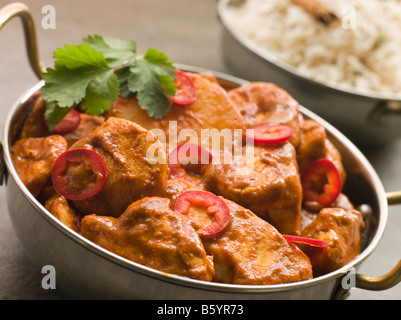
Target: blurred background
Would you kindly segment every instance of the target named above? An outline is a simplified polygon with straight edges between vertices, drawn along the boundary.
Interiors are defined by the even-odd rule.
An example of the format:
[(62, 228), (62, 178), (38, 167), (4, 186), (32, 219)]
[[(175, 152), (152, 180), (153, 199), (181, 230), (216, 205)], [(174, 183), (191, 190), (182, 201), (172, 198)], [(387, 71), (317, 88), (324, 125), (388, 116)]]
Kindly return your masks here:
[[(230, 74), (231, 71), (224, 61), (221, 39), (223, 29), (217, 13), (217, 0), (211, 0), (115, 0), (111, 1), (99, 0), (71, 0), (67, 1), (37, 0), (22, 1), (30, 8), (35, 20), (41, 58), (46, 66), (53, 66), (52, 52), (58, 47), (68, 44), (78, 44), (84, 36), (95, 34), (131, 39), (137, 42), (138, 52), (143, 52), (151, 46), (166, 53), (172, 61)], [(41, 267), (34, 266), (24, 252), (13, 229), (5, 200), (4, 187), (0, 187), (0, 299), (61, 299), (66, 298), (60, 289), (44, 290), (41, 286)], [(21, 95), (38, 81), (30, 66), (27, 58), (22, 25), (19, 19), (13, 19), (0, 32), (0, 113), (1, 129), (4, 125), (4, 120), (10, 108)], [(373, 254), (363, 263), (360, 272), (371, 275), (381, 275), (389, 271), (401, 258), (401, 232), (401, 206), (395, 205), (390, 208), (387, 228), (380, 244)], [(401, 138), (389, 144), (380, 148), (366, 148), (362, 150), (377, 171), (386, 191), (401, 190)], [(391, 289), (379, 292), (352, 289), (348, 299), (401, 299), (401, 283)], [(41, 10), (48, 5), (54, 6), (56, 15), (55, 28), (46, 29), (42, 27), (42, 21), (48, 12)], [(7, 5), (10, 1), (0, 0), (0, 7)]]

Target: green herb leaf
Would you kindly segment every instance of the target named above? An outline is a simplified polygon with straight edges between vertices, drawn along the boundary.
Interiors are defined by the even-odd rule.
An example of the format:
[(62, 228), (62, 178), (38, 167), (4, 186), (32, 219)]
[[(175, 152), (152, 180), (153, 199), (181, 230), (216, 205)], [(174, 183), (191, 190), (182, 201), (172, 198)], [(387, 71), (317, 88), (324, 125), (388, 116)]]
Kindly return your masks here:
[(127, 66), (116, 71), (119, 83), (119, 93), (123, 98), (128, 99), (132, 98), (134, 94), (134, 92), (130, 91), (129, 86), (128, 80), (131, 74), (130, 70), (130, 66)]
[(129, 69), (131, 75), (124, 74), (128, 86), (129, 92), (137, 93), (138, 101), (141, 108), (147, 111), (150, 117), (161, 118), (171, 109), (172, 102), (167, 98), (174, 94), (176, 87), (174, 83), (174, 67), (172, 62), (168, 61), (168, 57), (163, 53), (151, 48), (146, 53), (144, 57), (136, 60)]
[(54, 52), (53, 56), (55, 59), (55, 66), (57, 70), (60, 67), (65, 67), (69, 69), (78, 69), (82, 68), (86, 70), (90, 70), (102, 68), (108, 68), (106, 59), (104, 55), (100, 52), (95, 50), (91, 47), (85, 44), (78, 46), (74, 46), (66, 45), (64, 49), (63, 48), (59, 48)]
[(42, 74), (45, 84), (42, 88), (42, 95), (46, 102), (47, 108), (45, 117), (52, 129), (71, 109), (80, 104), (82, 110), (92, 115), (100, 115), (111, 108), (111, 104), (117, 100), (118, 94), (125, 98), (129, 98), (136, 94), (141, 108), (147, 111), (150, 117), (162, 118), (170, 110), (171, 104), (169, 97), (175, 94), (175, 85), (173, 81), (175, 76), (173, 64), (164, 53), (152, 48), (147, 50), (146, 54), (142, 57), (136, 56), (136, 43), (131, 40), (123, 40), (115, 38), (107, 38), (97, 35), (85, 37), (82, 44), (77, 46), (67, 45), (63, 48), (58, 48), (54, 53), (55, 64), (53, 68), (49, 68)]
[(98, 93), (96, 89), (93, 85), (89, 85), (87, 89), (86, 95), (81, 104), (81, 109), (85, 111), (87, 113), (91, 115), (100, 115), (102, 114), (110, 109), (110, 104), (102, 95)]
[(48, 68), (46, 73), (43, 73), (43, 79), (45, 80), (45, 84), (42, 88), (42, 97), (48, 102), (55, 102), (60, 107), (71, 107), (79, 103), (86, 95), (86, 89), (89, 84), (96, 76), (96, 74), (85, 72), (79, 69), (75, 70), (72, 70), (65, 67), (56, 67), (56, 69), (52, 69)]
[[(91, 89), (98, 95), (102, 95), (106, 101), (115, 101), (118, 94), (118, 81), (116, 76), (108, 66), (104, 55), (85, 44), (78, 46), (74, 46), (66, 45), (65, 48), (59, 48), (54, 52), (55, 64), (55, 69), (48, 68), (46, 73), (42, 73), (45, 81), (45, 85), (42, 89), (42, 95), (47, 102), (56, 104), (56, 106), (49, 106), (50, 111), (46, 113), (46, 120), (51, 124), (56, 124), (62, 119), (61, 114), (66, 114), (66, 110), (61, 110), (61, 108), (66, 108), (71, 109), (85, 98), (88, 92), (87, 88), (92, 82), (95, 89)], [(91, 114), (99, 114), (104, 108), (104, 102), (101, 106), (94, 104), (91, 105), (86, 103), (86, 111)]]
[(95, 93), (102, 96), (110, 103), (115, 102), (118, 96), (119, 91), (118, 90), (119, 84), (118, 79), (113, 70), (103, 70), (105, 71), (98, 72), (96, 76), (90, 84), (91, 90)]
[(118, 86), (119, 86), (117, 77), (112, 70), (108, 70), (98, 74), (96, 78), (89, 84), (86, 91), (86, 95), (81, 104), (81, 108), (87, 113), (91, 115), (100, 115), (107, 111), (111, 108), (111, 103), (115, 102), (118, 96)]
[(83, 43), (102, 53), (105, 57), (107, 61), (109, 66), (113, 67), (117, 67), (121, 66), (125, 63), (131, 59), (136, 56), (136, 42), (131, 40), (125, 40), (116, 38), (104, 37), (98, 35), (94, 35), (83, 39)]

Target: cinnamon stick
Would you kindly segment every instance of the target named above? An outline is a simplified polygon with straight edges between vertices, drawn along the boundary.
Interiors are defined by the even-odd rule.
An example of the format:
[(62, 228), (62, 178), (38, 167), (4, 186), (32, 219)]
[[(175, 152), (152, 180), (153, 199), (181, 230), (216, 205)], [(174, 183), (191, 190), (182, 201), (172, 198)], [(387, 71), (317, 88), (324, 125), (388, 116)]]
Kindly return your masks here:
[(338, 21), (338, 17), (332, 12), (324, 5), (318, 1), (316, 0), (292, 0), (292, 3), (301, 7), (308, 13), (314, 17), (317, 20), (321, 22), (326, 25), (330, 25), (334, 22)]

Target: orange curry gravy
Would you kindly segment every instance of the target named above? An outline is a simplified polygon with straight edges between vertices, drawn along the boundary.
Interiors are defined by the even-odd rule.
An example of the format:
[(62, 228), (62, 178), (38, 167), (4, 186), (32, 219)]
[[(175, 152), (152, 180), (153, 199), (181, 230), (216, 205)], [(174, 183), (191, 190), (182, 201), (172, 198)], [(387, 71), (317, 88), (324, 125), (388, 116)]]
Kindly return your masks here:
[[(317, 122), (303, 118), (299, 111), (298, 102), (282, 89), (270, 83), (248, 83), (229, 91), (225, 90), (212, 75), (186, 72), (196, 88), (196, 100), (188, 106), (172, 105), (171, 111), (162, 120), (151, 118), (139, 106), (136, 97), (129, 99), (120, 98), (111, 106), (111, 110), (102, 116), (81, 115), (79, 126), (71, 132), (61, 135), (49, 133), (44, 118), (45, 103), (40, 96), (23, 126), (19, 137), (11, 149), (13, 162), (21, 179), (31, 193), (61, 222), (95, 243), (123, 257), (160, 271), (206, 281), (239, 284), (278, 284), (306, 280), (335, 270), (351, 261), (359, 254), (364, 223), (361, 215), (340, 189), (336, 200), (327, 206), (303, 202), (302, 169), (317, 159), (326, 158), (333, 163), (341, 178), (342, 186), (346, 181), (346, 174), (339, 152), (328, 139), (324, 128)], [(168, 125), (174, 122), (178, 132), (188, 128), (200, 135), (203, 129), (227, 130), (231, 133), (258, 125), (286, 125), (292, 128), (293, 134), (288, 140), (278, 144), (249, 146), (243, 142), (235, 159), (229, 163), (212, 161), (192, 171), (190, 166), (182, 166), (179, 176), (171, 177), (168, 163), (169, 145), (174, 137), (176, 144), (187, 142), (187, 136), (173, 137)], [(98, 193), (87, 199), (74, 201), (56, 191), (51, 176), (55, 161), (64, 152), (76, 149), (94, 150), (102, 159), (107, 169), (107, 182)], [(174, 209), (177, 198), (186, 191), (204, 192), (220, 198), (230, 211), (229, 223), (215, 235), (207, 238), (200, 236), (198, 231), (210, 224), (215, 223), (213, 210), (192, 204), (186, 214), (177, 213)], [(76, 188), (84, 188), (97, 179), (85, 165), (76, 164), (65, 173)], [(296, 244), (286, 240), (282, 234), (325, 240), (329, 248), (312, 247), (306, 244)], [(149, 150), (156, 150), (158, 161), (149, 161)], [(213, 153), (213, 159), (224, 158), (225, 149)], [(165, 139), (160, 139), (155, 130), (165, 133)], [(212, 145), (202, 142), (206, 149)]]

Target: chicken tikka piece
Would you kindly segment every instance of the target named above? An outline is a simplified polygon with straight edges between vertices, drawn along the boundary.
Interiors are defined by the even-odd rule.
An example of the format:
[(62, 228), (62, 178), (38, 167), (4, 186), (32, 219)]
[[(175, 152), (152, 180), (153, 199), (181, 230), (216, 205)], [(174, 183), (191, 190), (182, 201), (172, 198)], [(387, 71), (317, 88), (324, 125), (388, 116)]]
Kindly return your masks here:
[(74, 209), (67, 199), (56, 191), (52, 185), (43, 189), (39, 197), (39, 201), (41, 201), (46, 209), (51, 213), (64, 224), (76, 232), (80, 232), (80, 216), (76, 213)]
[(297, 166), (295, 149), (291, 143), (285, 142), (279, 145), (267, 146), (243, 147), (242, 156), (233, 160), (231, 164), (219, 163), (212, 163), (207, 166), (204, 172), (203, 181), (208, 190), (242, 205), (272, 224), (281, 232), (287, 234), (300, 234), (300, 217), (302, 201), (302, 188)]
[(321, 158), (329, 158), (335, 165), (340, 174), (343, 183), (345, 183), (346, 177), (346, 173), (342, 163), (341, 155), (336, 148), (328, 138), (324, 127), (314, 120), (306, 119), (301, 122), (301, 137), (300, 144), (298, 145), (296, 154), (298, 165), (300, 172), (308, 163)]
[(131, 204), (119, 218), (95, 215), (86, 215), (81, 222), (81, 234), (88, 239), (125, 258), (160, 271), (206, 281), (211, 281), (214, 274), (214, 269), (212, 258), (206, 254), (204, 247), (195, 230), (191, 227), (183, 216), (171, 210), (168, 198), (146, 197)]
[[(131, 203), (146, 196), (159, 195), (165, 187), (168, 177), (169, 171), (166, 157), (161, 146), (155, 149), (163, 154), (158, 154), (158, 158), (165, 158), (164, 163), (157, 162), (153, 164), (149, 160), (147, 152), (150, 147), (159, 144), (156, 136), (136, 123), (128, 120), (117, 118), (110, 118), (100, 126), (83, 138), (72, 145), (69, 150), (80, 149), (94, 150), (103, 160), (107, 169), (107, 181), (103, 189), (95, 196), (85, 200), (74, 201), (74, 205), (78, 211), (84, 214), (96, 213), (100, 215), (110, 215), (116, 217), (122, 214)], [(71, 184), (88, 178), (88, 172), (82, 164), (66, 174)]]
[(24, 184), (32, 194), (33, 196), (37, 197), (44, 187), (51, 184), (51, 174), (54, 163), (59, 156), (67, 150), (67, 142), (61, 135), (52, 135), (45, 137), (37, 137), (23, 138), (17, 141), (11, 148), (11, 155), (13, 163), (18, 174)]
[(35, 101), (33, 105), (32, 109), (25, 120), (20, 132), (19, 137), (20, 139), (24, 138), (37, 137), (44, 137), (49, 135), (49, 129), (46, 122), (44, 115), (46, 110), (46, 106), (45, 101), (40, 95), (40, 93), (38, 93)]
[(302, 250), (308, 255), (312, 262), (314, 276), (320, 276), (336, 270), (350, 262), (358, 256), (361, 250), (361, 240), (365, 224), (362, 216), (360, 212), (354, 209), (332, 208), (325, 208), (321, 210), (313, 221), (303, 229), (302, 236), (326, 241), (329, 247), (324, 249), (310, 246), (301, 246)]
[(242, 85), (228, 92), (228, 97), (235, 107), (241, 114), (249, 127), (255, 127), (261, 125), (277, 125), (282, 124), (290, 126), (293, 130), (293, 134), (289, 140), (296, 148), (300, 141), (300, 120), (299, 103), (287, 92), (283, 89), (272, 83), (260, 82), (250, 82), (252, 83)]
[[(207, 253), (213, 257), (215, 272), (214, 281), (218, 282), (238, 284), (272, 284), (294, 282), (312, 278), (312, 268), (308, 257), (295, 245), (285, 240), (273, 226), (249, 210), (232, 201), (220, 197), (226, 204), (230, 213), (230, 221), (226, 228), (223, 232), (212, 237), (201, 238)], [(205, 191), (198, 185), (192, 184), (185, 179), (177, 178), (169, 180), (165, 195), (171, 200), (171, 207), (174, 208), (179, 195), (189, 191), (200, 191), (202, 197), (206, 197), (209, 192)], [(203, 207), (193, 205), (185, 216), (196, 231), (213, 223), (213, 219)]]
[[(115, 117), (127, 119), (135, 122), (149, 130), (155, 129), (159, 129), (164, 132), (166, 139), (166, 143), (175, 144), (181, 144), (189, 140), (188, 136), (180, 133), (184, 133), (183, 129), (191, 129), (198, 136), (190, 135), (198, 144), (208, 146), (210, 142), (205, 134), (205, 141), (201, 141), (201, 130), (207, 129), (216, 130), (224, 130), (245, 129), (247, 125), (240, 113), (231, 103), (226, 92), (211, 75), (205, 75), (187, 72), (186, 75), (191, 79), (196, 90), (196, 100), (191, 104), (184, 107), (173, 104), (170, 111), (161, 119), (156, 119), (148, 115), (145, 110), (141, 109), (135, 96), (130, 99), (118, 98), (117, 102), (113, 104), (111, 109), (108, 113), (108, 117)], [(173, 132), (177, 133), (177, 142), (170, 134), (170, 129), (174, 129)], [(172, 123), (176, 123), (176, 132), (175, 130)]]

